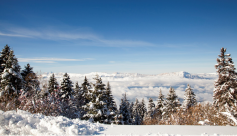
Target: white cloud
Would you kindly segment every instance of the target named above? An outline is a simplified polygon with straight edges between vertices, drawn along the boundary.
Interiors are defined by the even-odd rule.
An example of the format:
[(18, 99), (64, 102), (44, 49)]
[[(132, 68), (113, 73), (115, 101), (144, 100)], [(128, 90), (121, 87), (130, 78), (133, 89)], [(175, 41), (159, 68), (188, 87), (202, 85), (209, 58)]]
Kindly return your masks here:
[(35, 38), (38, 39), (36, 38), (51, 40), (57, 40), (55, 41), (64, 40), (68, 40), (72, 42), (74, 41), (76, 45), (77, 43), (78, 45), (78, 41), (86, 42), (85, 46), (86, 45), (102, 46), (119, 47), (123, 46), (128, 47), (147, 46), (154, 46), (154, 44), (148, 42), (136, 40), (114, 40), (106, 39), (102, 38), (97, 35), (92, 33), (84, 32), (76, 31), (78, 32), (67, 30), (68, 31), (60, 30), (56, 30), (42, 29), (36, 30), (38, 29), (30, 29), (15, 27), (14, 29), (14, 27), (6, 30), (8, 31), (4, 33), (0, 33), (0, 35), (4, 36), (15, 37)]
[(71, 59), (57, 58), (32, 58), (34, 59), (30, 58), (18, 58), (19, 62), (27, 62), (42, 63), (56, 63), (58, 61), (80, 61), (95, 60), (91, 58), (77, 59)]

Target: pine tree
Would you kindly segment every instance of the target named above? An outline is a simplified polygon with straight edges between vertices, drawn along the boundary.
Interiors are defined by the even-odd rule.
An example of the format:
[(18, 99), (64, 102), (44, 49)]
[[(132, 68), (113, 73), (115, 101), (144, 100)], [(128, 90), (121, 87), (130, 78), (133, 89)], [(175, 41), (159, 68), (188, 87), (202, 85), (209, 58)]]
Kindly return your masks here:
[(9, 46), (7, 44), (2, 51), (0, 57), (0, 72), (1, 74), (4, 70), (6, 65), (6, 63), (9, 57), (10, 53), (10, 51), (11, 51)]
[(16, 59), (13, 51), (10, 51), (9, 57), (8, 58), (6, 62), (6, 64), (4, 70), (1, 75), (1, 88), (0, 97), (0, 101), (6, 104), (11, 101), (15, 104), (11, 105), (14, 107), (18, 107), (16, 106), (19, 105), (19, 104), (17, 100), (18, 96), (19, 96), (20, 90), (22, 87), (22, 77), (20, 73), (20, 66), (19, 66), (17, 58)]
[(62, 101), (63, 116), (65, 116), (71, 118), (77, 118), (77, 108), (75, 103), (74, 94), (74, 90), (71, 88), (73, 87), (72, 82), (70, 79), (69, 75), (66, 72), (63, 77), (63, 81), (61, 83), (61, 90), (59, 94)]
[(163, 115), (165, 114), (165, 116), (167, 116), (175, 112), (176, 112), (176, 108), (178, 107), (178, 97), (175, 92), (174, 88), (170, 87), (169, 92), (167, 95), (166, 100), (166, 106), (165, 104)]
[(133, 106), (133, 112), (132, 110), (133, 118), (133, 124), (136, 125), (140, 125), (142, 122), (141, 109), (140, 110), (141, 106), (137, 98), (136, 99), (136, 100)]
[(130, 104), (126, 96), (126, 92), (123, 96), (123, 99), (122, 97), (121, 102), (119, 108), (119, 114), (123, 115), (122, 116), (121, 118), (123, 119), (122, 124), (131, 124), (132, 122), (130, 110), (129, 111)]
[(159, 94), (157, 101), (157, 104), (155, 108), (155, 114), (159, 116), (160, 118), (163, 112), (163, 108), (165, 107), (165, 103), (164, 96), (162, 93), (161, 88)]
[(215, 66), (216, 70), (217, 68), (218, 78), (214, 85), (215, 85), (213, 97), (213, 105), (220, 111), (227, 111), (236, 112), (237, 102), (237, 74), (235, 71), (234, 65), (231, 56), (230, 58), (230, 54), (225, 54), (227, 49), (221, 48), (221, 53), (217, 59), (217, 63)]
[(146, 115), (147, 111), (144, 99), (142, 99), (142, 101), (140, 105), (140, 110), (142, 119), (142, 121), (145, 115)]
[(148, 107), (147, 116), (146, 117), (150, 119), (153, 117), (155, 105), (152, 98), (149, 98)]
[(87, 112), (88, 113), (84, 115), (82, 119), (84, 119), (88, 120), (88, 119), (93, 122), (97, 122), (104, 123), (105, 119), (106, 119), (105, 115), (105, 111), (107, 111), (107, 108), (105, 107), (106, 103), (104, 103), (104, 96), (103, 98), (105, 88), (103, 87), (105, 86), (102, 82), (101, 77), (100, 79), (98, 75), (97, 74), (95, 78), (96, 82), (97, 83), (93, 84), (93, 88), (90, 90), (88, 90), (87, 97), (87, 99), (90, 101), (84, 107), (84, 108)]
[(106, 103), (106, 107), (107, 111), (105, 114), (106, 114), (106, 118), (105, 123), (108, 123), (109, 124), (114, 122), (115, 120), (115, 116), (117, 111), (117, 107), (114, 106), (116, 105), (111, 91), (111, 87), (108, 81), (107, 86), (104, 92), (104, 102)]
[(57, 84), (57, 80), (54, 75), (53, 73), (52, 76), (50, 78), (48, 85), (48, 93), (47, 91), (46, 94), (47, 96), (47, 93), (51, 94), (55, 92), (55, 89), (56, 91), (59, 87), (58, 82)]
[(185, 109), (189, 109), (191, 106), (195, 106), (197, 102), (195, 96), (194, 92), (191, 90), (194, 90), (190, 88), (192, 87), (188, 84), (187, 89), (186, 87), (184, 99), (182, 107)]
[(32, 91), (38, 91), (40, 90), (39, 86), (40, 82), (39, 83), (37, 75), (33, 72), (33, 68), (29, 66), (31, 65), (28, 63), (24, 70), (23, 69), (21, 73), (23, 80), (23, 90), (26, 91), (31, 91), (31, 94), (33, 93)]
[(91, 96), (88, 96), (89, 90), (90, 88), (91, 90), (91, 85), (87, 79), (85, 75), (84, 83), (83, 81), (82, 86), (82, 91), (81, 89), (83, 98), (85, 98), (85, 104), (89, 103), (90, 102), (89, 97)]

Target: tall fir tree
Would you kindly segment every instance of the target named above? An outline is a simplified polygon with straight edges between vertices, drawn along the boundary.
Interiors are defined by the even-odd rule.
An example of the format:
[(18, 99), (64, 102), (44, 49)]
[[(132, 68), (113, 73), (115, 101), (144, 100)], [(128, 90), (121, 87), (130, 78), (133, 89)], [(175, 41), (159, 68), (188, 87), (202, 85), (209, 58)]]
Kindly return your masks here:
[(1, 74), (4, 70), (6, 65), (6, 63), (9, 57), (10, 53), (10, 51), (11, 51), (9, 46), (7, 45), (2, 49), (0, 57), (0, 72)]
[(116, 105), (112, 94), (111, 87), (108, 81), (107, 84), (106, 88), (104, 92), (104, 102), (106, 103), (106, 107), (107, 111), (105, 114), (106, 114), (106, 118), (105, 123), (109, 123), (108, 124), (116, 122), (115, 121), (115, 116), (117, 112), (117, 107), (115, 107)]
[(194, 96), (196, 96), (192, 90), (193, 90), (189, 84), (188, 85), (185, 91), (184, 100), (182, 106), (184, 109), (189, 109), (191, 107), (196, 105), (197, 101), (196, 102), (196, 97)]
[(137, 98), (136, 99), (136, 100), (133, 106), (133, 112), (132, 110), (133, 120), (133, 124), (136, 125), (140, 125), (142, 122), (141, 110), (141, 106)]
[(123, 95), (123, 99), (122, 97), (121, 102), (119, 108), (119, 114), (123, 115), (122, 116), (122, 121), (123, 119), (122, 124), (129, 124), (129, 126), (132, 122), (130, 110), (129, 111), (130, 104), (127, 98), (126, 93)]
[(82, 95), (84, 99), (85, 97), (85, 104), (89, 103), (90, 102), (89, 97), (91, 96), (88, 96), (89, 91), (92, 87), (87, 78), (86, 79), (86, 75), (84, 81), (82, 84)]
[(148, 104), (148, 108), (147, 115), (146, 117), (150, 119), (153, 117), (154, 113), (155, 104), (154, 103), (152, 98), (149, 98)]
[(162, 93), (161, 88), (159, 94), (157, 101), (157, 104), (155, 108), (155, 114), (160, 117), (161, 117), (161, 116), (163, 112), (163, 110), (165, 106), (165, 102), (164, 95)]
[(28, 94), (32, 94), (33, 92), (34, 91), (38, 91), (34, 94), (37, 94), (40, 90), (40, 86), (39, 88), (40, 82), (39, 83), (38, 79), (37, 75), (33, 72), (33, 68), (31, 67), (30, 66), (29, 62), (25, 67), (24, 71), (23, 69), (21, 73), (23, 80), (23, 90), (29, 92), (27, 91), (31, 91), (32, 92)]
[(20, 90), (22, 87), (22, 77), (20, 73), (20, 66), (19, 66), (17, 58), (15, 56), (13, 51), (10, 51), (10, 53), (8, 59), (7, 59), (5, 67), (1, 75), (1, 88), (0, 97), (0, 101), (6, 104), (10, 102), (10, 101), (14, 104), (11, 106), (16, 107), (19, 105), (19, 104), (17, 100), (18, 96), (19, 96)]
[(145, 115), (146, 115), (147, 111), (144, 99), (142, 99), (142, 101), (140, 105), (140, 110), (142, 119), (142, 121)]
[(99, 75), (95, 75), (97, 76), (94, 78), (96, 81), (96, 82), (97, 83), (93, 84), (93, 88), (89, 90), (88, 89), (87, 98), (89, 100), (89, 104), (88, 102), (84, 107), (85, 111), (87, 111), (87, 114), (84, 115), (82, 119), (84, 119), (89, 120), (93, 122), (97, 122), (104, 123), (106, 118), (105, 113), (106, 110), (107, 112), (106, 103), (104, 101), (104, 93), (105, 87), (104, 89), (105, 84), (103, 84), (101, 78), (99, 78)]
[(62, 115), (70, 118), (77, 118), (78, 116), (77, 112), (77, 108), (74, 97), (74, 90), (72, 89), (73, 85), (71, 84), (73, 84), (71, 80), (70, 79), (69, 75), (66, 72), (63, 77), (63, 79), (61, 83), (61, 90), (59, 94), (60, 97), (62, 101), (62, 111), (63, 111)]
[(166, 102), (166, 104), (163, 111), (163, 115), (167, 117), (171, 114), (175, 112), (176, 112), (176, 108), (178, 107), (178, 97), (175, 92), (174, 88), (170, 87), (169, 92), (167, 95), (166, 100), (165, 104)]
[(49, 80), (48, 85), (48, 90), (49, 91), (45, 92), (47, 96), (47, 92), (48, 93), (50, 94), (55, 93), (56, 90), (59, 89), (59, 86), (56, 78), (55, 77), (54, 73), (53, 73)]
[(237, 77), (232, 59), (230, 56), (230, 54), (226, 54), (226, 49), (222, 48), (221, 47), (219, 58), (217, 58), (217, 63), (215, 66), (215, 67), (217, 70), (218, 78), (216, 82), (215, 80), (215, 86), (213, 94), (213, 105), (220, 111), (226, 111), (237, 112), (237, 88)]

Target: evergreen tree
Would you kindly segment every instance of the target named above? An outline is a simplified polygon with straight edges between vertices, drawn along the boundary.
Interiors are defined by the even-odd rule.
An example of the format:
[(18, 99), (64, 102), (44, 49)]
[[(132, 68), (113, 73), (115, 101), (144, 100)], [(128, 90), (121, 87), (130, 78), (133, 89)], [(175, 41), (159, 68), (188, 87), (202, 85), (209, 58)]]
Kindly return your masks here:
[(111, 87), (109, 83), (108, 81), (107, 86), (104, 92), (104, 101), (106, 104), (106, 110), (107, 108), (106, 117), (107, 119), (104, 121), (109, 124), (112, 122), (113, 123), (115, 119), (115, 116), (117, 111), (117, 107), (115, 107), (116, 105), (111, 91)]
[(165, 108), (165, 104), (164, 95), (162, 93), (161, 88), (159, 94), (157, 101), (157, 104), (155, 110), (156, 113), (154, 113), (161, 117), (160, 115), (162, 115), (163, 111), (164, 106)]
[(142, 119), (142, 121), (145, 115), (146, 115), (147, 111), (144, 99), (142, 99), (142, 101), (140, 105), (140, 111)]
[[(54, 75), (53, 73), (49, 80), (48, 87), (48, 92), (45, 92), (50, 94), (55, 92), (55, 89), (56, 91), (59, 87), (58, 82), (57, 84), (57, 80)], [(46, 93), (46, 95), (47, 95), (47, 94)]]
[(137, 98), (133, 106), (133, 113), (132, 111), (133, 117), (133, 124), (136, 125), (140, 125), (142, 122), (141, 109), (140, 110), (141, 107), (139, 102)]
[(19, 96), (20, 90), (22, 87), (22, 77), (20, 73), (20, 66), (19, 66), (17, 58), (16, 59), (13, 51), (10, 51), (9, 57), (8, 58), (6, 62), (6, 64), (4, 70), (1, 75), (1, 87), (0, 98), (0, 102), (2, 102), (6, 104), (11, 101), (15, 104), (11, 105), (14, 107), (18, 107), (16, 106), (19, 105), (19, 104), (17, 100), (18, 96)]
[(195, 96), (194, 92), (192, 91), (193, 89), (192, 90), (190, 86), (188, 83), (187, 89), (186, 87), (184, 99), (182, 107), (185, 109), (189, 109), (191, 106), (195, 106), (197, 102)]
[(169, 92), (167, 95), (166, 100), (166, 107), (165, 105), (163, 115), (164, 113), (166, 117), (167, 116), (171, 114), (172, 113), (176, 112), (176, 107), (178, 107), (178, 97), (175, 92), (174, 88), (170, 87)]
[(123, 118), (122, 124), (131, 124), (132, 122), (130, 110), (129, 111), (130, 103), (129, 104), (128, 100), (126, 96), (126, 92), (123, 96), (123, 99), (122, 97), (121, 102), (119, 108), (119, 114), (123, 115), (122, 116), (122, 120)]
[(217, 59), (217, 63), (215, 66), (216, 70), (217, 68), (218, 78), (214, 85), (215, 85), (213, 97), (213, 105), (216, 106), (219, 111), (227, 111), (236, 112), (237, 100), (237, 77), (232, 59), (230, 56), (230, 54), (225, 54), (227, 49), (221, 48), (221, 53)]
[(33, 72), (33, 68), (29, 66), (31, 65), (28, 63), (24, 70), (23, 69), (21, 73), (23, 80), (23, 90), (26, 91), (31, 91), (31, 94), (33, 93), (32, 91), (38, 91), (40, 90), (39, 86), (40, 82), (39, 83), (37, 75)]
[(82, 86), (82, 91), (81, 89), (83, 98), (85, 98), (85, 104), (89, 103), (90, 102), (89, 97), (91, 96), (88, 96), (89, 90), (90, 88), (91, 90), (91, 85), (87, 79), (85, 75), (84, 83), (83, 81)]
[(90, 101), (84, 107), (84, 108), (87, 112), (88, 113), (84, 115), (82, 119), (84, 119), (88, 120), (88, 119), (93, 122), (97, 122), (104, 123), (106, 118), (105, 113), (106, 110), (107, 112), (106, 103), (104, 103), (104, 96), (103, 98), (105, 88), (103, 87), (105, 86), (102, 82), (101, 77), (100, 79), (98, 75), (97, 74), (95, 78), (96, 82), (97, 83), (93, 84), (93, 88), (90, 90), (88, 90), (87, 97), (87, 99)]
[(4, 50), (3, 48), (0, 56), (0, 72), (1, 74), (4, 70), (6, 65), (6, 63), (9, 57), (10, 53), (10, 51), (11, 51), (9, 46), (7, 44), (4, 48)]
[(152, 98), (149, 98), (148, 106), (147, 117), (151, 119), (153, 117), (155, 105)]
[(61, 83), (61, 89), (60, 94), (59, 94), (62, 101), (63, 116), (65, 116), (71, 118), (77, 118), (77, 108), (75, 103), (74, 94), (74, 90), (71, 88), (73, 87), (72, 82), (70, 79), (69, 75), (66, 72), (63, 77), (63, 81)]

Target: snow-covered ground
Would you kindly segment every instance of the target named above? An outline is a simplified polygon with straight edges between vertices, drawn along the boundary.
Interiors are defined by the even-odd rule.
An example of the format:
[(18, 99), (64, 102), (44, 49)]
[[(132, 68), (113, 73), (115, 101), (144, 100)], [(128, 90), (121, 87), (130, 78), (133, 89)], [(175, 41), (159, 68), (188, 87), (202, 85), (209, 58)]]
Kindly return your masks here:
[[(198, 101), (212, 101), (213, 92), (214, 86), (214, 82), (217, 78), (217, 74), (213, 73), (209, 73), (205, 74), (204, 73), (198, 74), (191, 74), (187, 72), (181, 71), (179, 72), (166, 73), (155, 75), (149, 75), (134, 73), (120, 73), (116, 72), (111, 74), (99, 72), (94, 72), (87, 74), (82, 74), (68, 73), (71, 79), (75, 83), (77, 80), (80, 85), (86, 76), (89, 80), (89, 82), (95, 82), (93, 79), (97, 73), (100, 77), (101, 75), (102, 80), (105, 84), (109, 81), (111, 86), (114, 97), (118, 106), (122, 95), (126, 92), (129, 100), (134, 102), (136, 97), (140, 102), (143, 97), (147, 103), (149, 98), (153, 98), (155, 104), (159, 93), (160, 88), (165, 96), (166, 95), (171, 85), (175, 89), (176, 93), (182, 102), (183, 95), (188, 83), (193, 88), (196, 95)], [(62, 79), (64, 73), (55, 73), (56, 78), (59, 83)], [(48, 80), (52, 73), (44, 73), (43, 76), (45, 80)]]
[(82, 121), (78, 119), (74, 119), (72, 120), (61, 116), (59, 117), (54, 117), (46, 116), (39, 114), (32, 114), (21, 110), (16, 111), (8, 111), (6, 112), (0, 111), (0, 135), (108, 135), (124, 135), (128, 136), (135, 135), (158, 135), (169, 136), (192, 135), (199, 135), (206, 136), (211, 135), (215, 136), (230, 135), (237, 135), (237, 127), (229, 126), (194, 126), (160, 125), (106, 125), (95, 123), (91, 123), (87, 121)]

